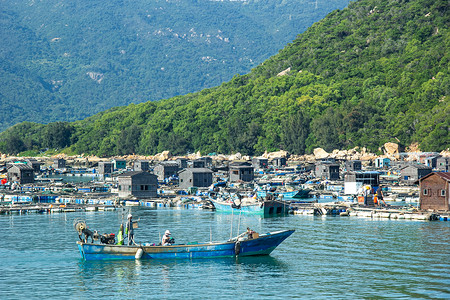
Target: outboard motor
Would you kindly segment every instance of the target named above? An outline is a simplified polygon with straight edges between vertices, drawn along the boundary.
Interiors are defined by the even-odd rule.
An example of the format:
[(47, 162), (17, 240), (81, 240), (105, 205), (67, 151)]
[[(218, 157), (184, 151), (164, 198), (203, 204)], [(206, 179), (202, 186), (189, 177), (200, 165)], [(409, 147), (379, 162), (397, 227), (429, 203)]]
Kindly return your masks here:
[(115, 234), (113, 233), (109, 234), (104, 234), (100, 236), (100, 242), (103, 244), (115, 244)]

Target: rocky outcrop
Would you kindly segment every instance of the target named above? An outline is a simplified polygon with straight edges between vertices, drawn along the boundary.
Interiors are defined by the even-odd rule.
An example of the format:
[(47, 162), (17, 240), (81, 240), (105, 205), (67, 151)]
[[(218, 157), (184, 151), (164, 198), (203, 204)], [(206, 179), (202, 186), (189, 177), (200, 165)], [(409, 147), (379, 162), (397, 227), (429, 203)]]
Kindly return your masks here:
[(315, 148), (313, 151), (313, 152), (315, 159), (322, 159), (327, 158), (329, 157), (329, 153), (324, 150), (325, 149), (319, 148)]
[(281, 157), (286, 158), (290, 155), (289, 154), (288, 152), (284, 150), (280, 150), (280, 151), (273, 152), (269, 152), (269, 154), (267, 151), (261, 156), (270, 160), (271, 159)]
[(387, 143), (385, 143), (383, 147), (384, 153), (385, 155), (390, 156), (394, 156), (399, 154), (399, 145), (395, 143), (389, 142)]

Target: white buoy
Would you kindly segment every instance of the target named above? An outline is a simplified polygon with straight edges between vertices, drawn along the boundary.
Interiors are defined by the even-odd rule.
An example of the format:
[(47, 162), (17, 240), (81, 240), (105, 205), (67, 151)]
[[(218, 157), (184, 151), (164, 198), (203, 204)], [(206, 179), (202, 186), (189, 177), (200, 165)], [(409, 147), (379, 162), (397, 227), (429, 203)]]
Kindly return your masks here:
[(135, 259), (141, 259), (142, 256), (144, 252), (142, 248), (139, 248), (136, 253), (135, 255)]

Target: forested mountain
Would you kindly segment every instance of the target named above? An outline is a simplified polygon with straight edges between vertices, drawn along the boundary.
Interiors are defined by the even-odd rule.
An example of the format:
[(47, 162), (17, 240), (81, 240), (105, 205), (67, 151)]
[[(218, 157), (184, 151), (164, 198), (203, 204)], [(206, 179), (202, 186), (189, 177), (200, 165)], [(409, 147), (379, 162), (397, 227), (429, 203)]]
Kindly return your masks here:
[(332, 10), (345, 7), (350, 0), (252, 0), (230, 1), (192, 0), (136, 0), (82, 1), (56, 0), (16, 0), (12, 1), (1, 1), (0, 20), (0, 131), (22, 121), (46, 123), (54, 121), (69, 121), (82, 119), (111, 107), (167, 98), (219, 85), (236, 75), (248, 73), (250, 69), (276, 53), (314, 22), (319, 20)]
[(72, 123), (53, 123), (46, 126), (32, 123), (17, 124), (0, 135), (0, 151), (9, 153), (46, 147), (57, 148), (73, 153), (91, 153), (101, 155), (114, 155), (136, 153), (151, 155), (166, 149), (180, 155), (190, 151), (230, 153), (238, 151), (245, 154), (260, 154), (266, 150), (284, 149), (300, 155), (319, 146), (326, 150), (364, 146), (375, 151), (386, 142), (393, 141), (405, 146), (417, 141), (422, 151), (439, 151), (450, 147), (449, 63), (450, 61), (448, 0), (413, 0), (409, 1), (375, 0), (361, 0), (340, 11), (336, 10), (301, 34), (276, 55), (267, 60), (246, 75), (238, 76), (220, 86), (165, 100), (114, 108), (86, 119)]

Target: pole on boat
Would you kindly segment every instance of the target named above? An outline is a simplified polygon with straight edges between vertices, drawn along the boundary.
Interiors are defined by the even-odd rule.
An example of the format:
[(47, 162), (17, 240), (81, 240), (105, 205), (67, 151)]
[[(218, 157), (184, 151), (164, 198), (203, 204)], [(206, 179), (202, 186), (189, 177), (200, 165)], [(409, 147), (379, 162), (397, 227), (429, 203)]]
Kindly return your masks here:
[(240, 211), (238, 222), (238, 226), (237, 233), (239, 236), (240, 230), (240, 223), (242, 210), (240, 210)]
[(231, 224), (230, 239), (232, 238), (233, 226), (233, 212), (234, 212), (232, 207), (231, 206), (232, 212)]

